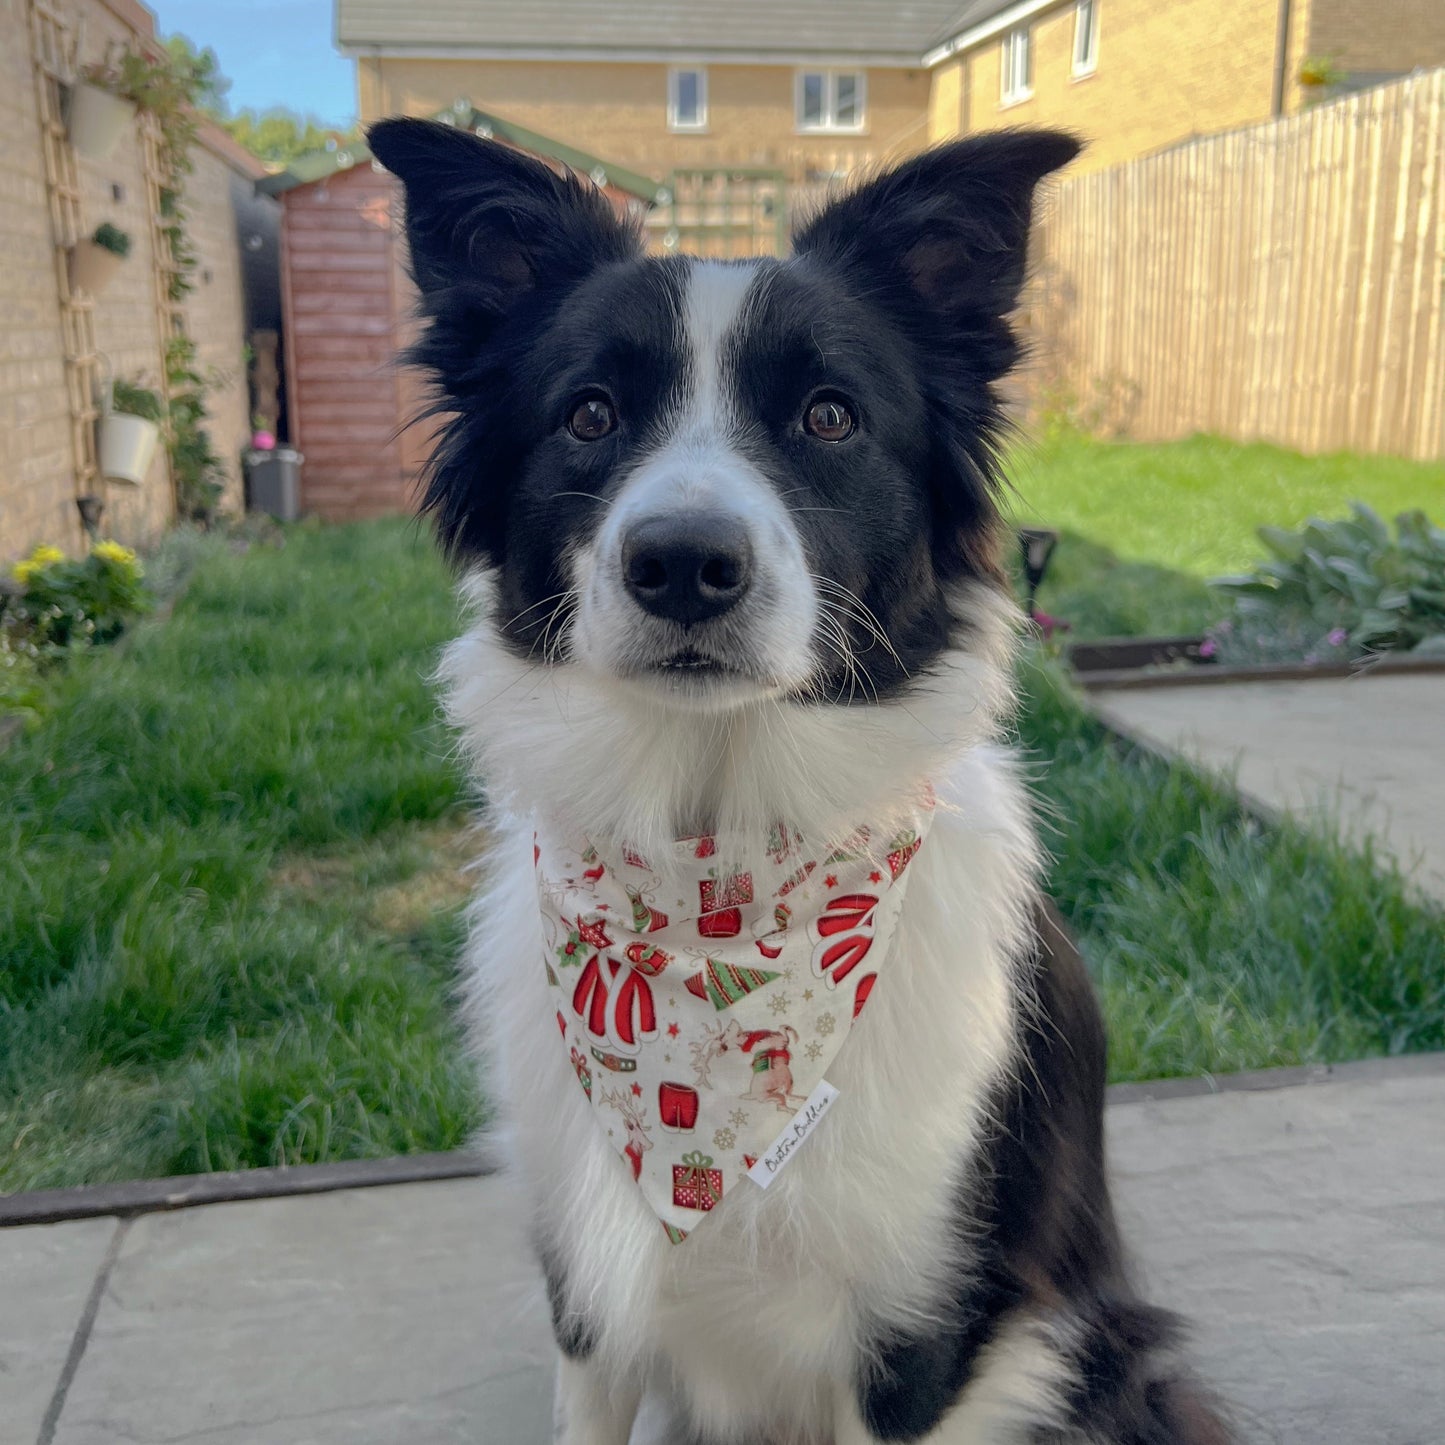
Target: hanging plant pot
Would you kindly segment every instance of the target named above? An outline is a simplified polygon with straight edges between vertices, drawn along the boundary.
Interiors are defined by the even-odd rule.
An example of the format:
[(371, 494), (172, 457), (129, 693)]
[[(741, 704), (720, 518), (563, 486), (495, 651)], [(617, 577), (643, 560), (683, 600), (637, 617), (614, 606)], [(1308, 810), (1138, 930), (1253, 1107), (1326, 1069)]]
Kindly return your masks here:
[(153, 460), (159, 438), (159, 426), (147, 419), (123, 413), (112, 412), (103, 416), (100, 425), (99, 463), (102, 474), (111, 481), (138, 486), (144, 481)]
[(68, 260), (69, 285), (72, 291), (85, 291), (94, 296), (99, 295), (109, 283), (125, 257), (88, 239), (83, 239), (70, 249)]
[(87, 159), (103, 160), (112, 152), (121, 135), (132, 127), (136, 111), (132, 102), (88, 82), (79, 81), (71, 89), (67, 123), (69, 138), (76, 151)]

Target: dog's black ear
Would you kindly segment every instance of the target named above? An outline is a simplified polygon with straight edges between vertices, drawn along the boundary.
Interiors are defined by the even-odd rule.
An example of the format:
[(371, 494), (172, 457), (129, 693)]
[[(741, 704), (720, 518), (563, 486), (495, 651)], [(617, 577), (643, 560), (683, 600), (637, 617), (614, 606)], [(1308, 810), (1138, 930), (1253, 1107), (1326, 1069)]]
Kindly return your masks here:
[(459, 304), (466, 312), (474, 336), (477, 323), (498, 319), (527, 294), (541, 288), (571, 286), (604, 263), (631, 258), (641, 249), (637, 229), (621, 219), (600, 189), (570, 174), (558, 174), (545, 164), (503, 144), (439, 122), (393, 118), (372, 125), (366, 136), (373, 155), (405, 185), (407, 231), (413, 275), (433, 316)]
[(1039, 181), (1077, 156), (1081, 142), (1066, 133), (1043, 130), (1017, 130), (983, 134), (935, 148), (908, 161), (832, 203), (794, 238), (797, 253), (832, 261), (879, 278), (906, 281), (943, 321), (970, 330), (986, 319), (1002, 317), (1015, 306), (1024, 280), (1034, 195)]

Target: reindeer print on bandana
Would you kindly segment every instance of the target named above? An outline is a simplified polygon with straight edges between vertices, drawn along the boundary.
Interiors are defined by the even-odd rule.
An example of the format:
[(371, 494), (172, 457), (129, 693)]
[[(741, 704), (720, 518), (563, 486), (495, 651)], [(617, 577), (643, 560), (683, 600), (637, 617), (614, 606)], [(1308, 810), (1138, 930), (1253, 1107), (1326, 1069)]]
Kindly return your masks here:
[(543, 962), (563, 1050), (593, 1115), (675, 1244), (737, 1189), (753, 1187), (746, 1173), (802, 1109), (845, 1043), (886, 966), (913, 859), (925, 838), (934, 807), (931, 798), (884, 824), (858, 827), (842, 845), (811, 849), (797, 832), (779, 824), (757, 857), (726, 863), (720, 842), (708, 836), (680, 840), (665, 859), (648, 859), (627, 845), (611, 850), (557, 827), (539, 826), (534, 847), (545, 943)]

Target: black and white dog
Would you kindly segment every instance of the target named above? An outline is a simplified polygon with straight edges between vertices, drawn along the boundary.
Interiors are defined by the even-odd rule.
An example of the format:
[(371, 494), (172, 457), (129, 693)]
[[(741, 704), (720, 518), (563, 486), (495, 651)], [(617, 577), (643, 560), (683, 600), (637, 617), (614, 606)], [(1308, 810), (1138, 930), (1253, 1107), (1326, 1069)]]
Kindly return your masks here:
[[(1227, 1433), (1177, 1360), (1170, 1318), (1141, 1302), (1127, 1279), (1106, 1186), (1101, 1138), (1106, 1042), (1087, 976), (1043, 904), (1028, 796), (1001, 738), (1019, 618), (998, 564), (998, 383), (1018, 357), (1008, 318), (1019, 297), (1037, 182), (1075, 156), (1075, 140), (1048, 131), (987, 134), (927, 152), (853, 189), (800, 230), (791, 258), (730, 262), (644, 256), (638, 233), (593, 186), (500, 145), (430, 122), (393, 119), (371, 129), (373, 153), (406, 185), (408, 237), (426, 325), (413, 356), (435, 379), (441, 428), (426, 498), (477, 615), (443, 662), (449, 710), (492, 808), (489, 882), (472, 915), (469, 1002), (515, 1165), (526, 1187), (560, 1349), (555, 1438), (569, 1445), (625, 1445), (629, 1438), (714, 1445), (862, 1445), (866, 1442), (1217, 1445)], [(636, 1184), (653, 1137), (620, 1072), (595, 1083), (633, 1133), (625, 1158), (598, 1125), (591, 1075), (634, 1066), (610, 1054), (558, 1047), (577, 1021), (556, 1005), (535, 868), (537, 820), (565, 816), (596, 844), (647, 866), (666, 903), (668, 850), (693, 837), (764, 850), (780, 819), (799, 837), (832, 841), (926, 793), (932, 817), (867, 1010), (827, 1069), (838, 1100), (772, 1187), (715, 1184), (700, 1152), (682, 1202), (709, 1215), (676, 1244)], [(751, 1055), (751, 1068), (786, 1106), (803, 1055), (790, 1028)], [(774, 974), (731, 973), (738, 995)]]

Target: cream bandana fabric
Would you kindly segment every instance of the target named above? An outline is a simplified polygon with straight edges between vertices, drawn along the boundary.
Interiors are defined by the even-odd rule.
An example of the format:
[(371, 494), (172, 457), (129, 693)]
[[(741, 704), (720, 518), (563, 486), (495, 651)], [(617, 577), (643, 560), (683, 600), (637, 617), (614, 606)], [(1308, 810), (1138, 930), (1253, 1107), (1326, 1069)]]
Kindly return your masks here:
[(610, 852), (587, 838), (539, 827), (534, 848), (545, 942), (544, 963), (563, 1049), (604, 1133), (621, 1156), (675, 1244), (735, 1189), (757, 1187), (745, 1175), (794, 1121), (846, 1041), (889, 959), (891, 936), (902, 907), (910, 861), (922, 845), (932, 817), (932, 800), (885, 827), (860, 827), (841, 847), (811, 850), (799, 833), (775, 827), (764, 853), (745, 867), (722, 867), (717, 841), (706, 836), (680, 840), (667, 860), (650, 860), (625, 847)]

